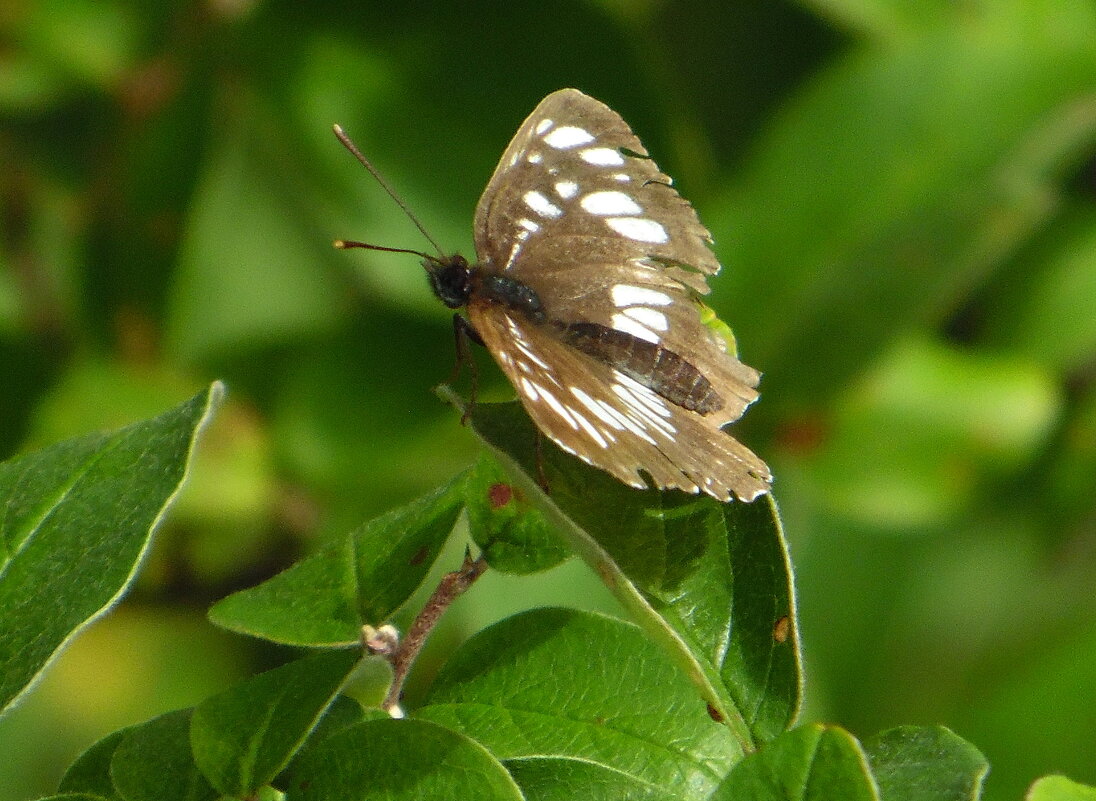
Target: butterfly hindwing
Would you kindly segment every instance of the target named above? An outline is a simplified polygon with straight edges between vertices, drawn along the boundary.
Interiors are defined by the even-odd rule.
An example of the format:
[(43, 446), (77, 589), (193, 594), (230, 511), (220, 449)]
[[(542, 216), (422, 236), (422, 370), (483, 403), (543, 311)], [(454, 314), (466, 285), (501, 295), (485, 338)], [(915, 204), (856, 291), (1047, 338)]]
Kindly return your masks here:
[(723, 500), (733, 495), (749, 501), (768, 490), (770, 479), (766, 465), (743, 445), (721, 431), (699, 422), (700, 416), (679, 407), (613, 367), (581, 352), (523, 317), (502, 312), (488, 304), (470, 303), (469, 316), (482, 339), (518, 392), (521, 401), (537, 426), (563, 449), (608, 472), (625, 483), (641, 488), (647, 487), (640, 469), (659, 487), (694, 492), (700, 490)]

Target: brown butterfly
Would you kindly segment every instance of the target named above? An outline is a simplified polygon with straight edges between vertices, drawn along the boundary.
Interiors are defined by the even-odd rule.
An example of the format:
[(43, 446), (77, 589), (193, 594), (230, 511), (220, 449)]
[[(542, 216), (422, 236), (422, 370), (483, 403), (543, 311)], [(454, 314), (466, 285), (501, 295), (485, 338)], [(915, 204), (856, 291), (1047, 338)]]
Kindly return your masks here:
[(690, 204), (677, 194), (622, 118), (604, 104), (576, 90), (564, 89), (547, 96), (523, 123), (503, 155), (476, 208), (474, 239), (479, 262), (472, 266), (459, 254), (439, 259), (422, 253), (433, 290), (449, 308), (467, 308), (467, 320), (457, 317), (472, 338), (484, 344), (513, 385), (532, 420), (560, 447), (636, 488), (648, 488), (644, 473), (656, 487), (751, 501), (769, 490), (773, 476), (764, 462), (721, 428), (740, 417), (757, 396), (758, 373), (727, 352), (726, 342), (702, 322), (698, 297), (710, 291), (705, 278), (721, 268), (709, 247), (711, 239)]

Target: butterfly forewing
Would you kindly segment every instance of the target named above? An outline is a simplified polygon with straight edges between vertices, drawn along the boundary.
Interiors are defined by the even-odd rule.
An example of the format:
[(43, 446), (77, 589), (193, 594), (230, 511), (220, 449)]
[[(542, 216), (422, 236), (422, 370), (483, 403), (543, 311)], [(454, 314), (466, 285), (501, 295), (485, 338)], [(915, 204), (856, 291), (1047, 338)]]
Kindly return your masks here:
[(624, 121), (608, 107), (576, 90), (562, 90), (547, 97), (523, 124), (503, 156), (476, 209), (475, 238), (482, 274), (500, 275), (530, 289), (537, 300), (535, 320), (488, 292), (473, 292), (467, 303), (471, 322), (514, 385), (535, 423), (560, 446), (634, 486), (644, 486), (641, 470), (658, 486), (751, 500), (767, 490), (772, 477), (763, 462), (719, 427), (738, 418), (757, 395), (758, 373), (726, 352), (726, 344), (702, 323), (694, 296), (708, 292), (705, 276), (719, 271), (708, 234), (690, 205), (675, 192)]
[(603, 104), (571, 88), (548, 95), (522, 125), (502, 157), (477, 206), (475, 222), (475, 246), (480, 259), (499, 268), (522, 271), (523, 264), (566, 264), (580, 254), (586, 259), (621, 264), (631, 259), (651, 260), (651, 269), (666, 271), (701, 294), (709, 291), (702, 274), (715, 274), (720, 267), (708, 245), (711, 239), (690, 205), (671, 188), (671, 179), (660, 171), (622, 118)]

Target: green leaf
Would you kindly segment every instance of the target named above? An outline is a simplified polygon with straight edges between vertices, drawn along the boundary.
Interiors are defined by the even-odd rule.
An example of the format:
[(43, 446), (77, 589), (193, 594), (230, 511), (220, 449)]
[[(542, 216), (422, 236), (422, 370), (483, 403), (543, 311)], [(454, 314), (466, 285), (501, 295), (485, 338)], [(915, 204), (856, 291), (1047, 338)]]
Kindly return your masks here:
[(213, 801), (219, 794), (200, 773), (192, 757), (189, 734), (191, 710), (179, 710), (168, 713), (127, 731), (113, 754), (110, 771), (115, 786), (125, 801)]
[(683, 675), (659, 653), (635, 626), (607, 617), (571, 609), (541, 608), (510, 617), (474, 635), (444, 665), (421, 708), (415, 714), (464, 733), (485, 745), (497, 758), (558, 757), (580, 759), (625, 775), (626, 780), (678, 792), (681, 798), (706, 798), (740, 754), (729, 730), (714, 721)]
[(547, 495), (532, 477), (537, 475), (535, 436), (532, 424), (517, 402), (508, 404), (477, 404), (471, 417), (475, 430), (509, 471), (516, 486), (537, 503), (574, 551), (594, 569), (643, 629), (687, 672), (717, 715), (727, 721), (745, 750), (782, 732), (797, 715), (801, 694), (801, 674), (790, 563), (775, 503), (767, 496), (749, 505), (737, 502), (722, 504), (710, 498), (673, 491), (638, 491), (544, 442), (541, 465), (550, 489)]
[(153, 534), (184, 481), (197, 436), (224, 394), (220, 383), (161, 416), (112, 432), (69, 440), (0, 465), (0, 508), (5, 509), (0, 526), (0, 607), (5, 621), (0, 633), (0, 709), (7, 707), (22, 693), (69, 640), (118, 601), (133, 580)]
[(352, 725), (337, 731), (299, 761), (286, 794), (286, 801), (419, 801), (426, 799), (462, 801), (522, 801), (521, 793), (504, 768), (481, 746), (459, 734), (427, 722), (411, 720), (376, 720)]
[(285, 644), (312, 646), (333, 646), (358, 643), (362, 624), (382, 624), (408, 599), (425, 577), (453, 527), (463, 503), (466, 474), (461, 474), (447, 485), (407, 505), (368, 522), (342, 541), (329, 545), (257, 587), (237, 592), (214, 605), (208, 614), (212, 622), (225, 628)]
[(733, 769), (727, 779), (711, 797), (711, 801), (785, 801), (790, 798), (799, 801), (880, 801), (875, 785), (869, 772), (866, 757), (855, 739), (844, 730), (819, 724), (811, 724), (789, 731), (767, 744), (758, 752), (747, 757)]
[(526, 801), (622, 801), (680, 801), (682, 794), (643, 782), (634, 777), (598, 764), (576, 759), (537, 757), (506, 760), (505, 766), (520, 787)]
[(313, 730), (359, 660), (360, 652), (352, 649), (314, 654), (261, 674), (203, 702), (194, 711), (191, 722), (190, 739), (195, 762), (212, 785), (225, 795), (249, 796), (274, 779)]
[(570, 555), (567, 548), (524, 494), (513, 485), (509, 477), (493, 459), (482, 456), (473, 470), (467, 489), (466, 507), (471, 535), (492, 568), (504, 573), (525, 574), (546, 570), (558, 564)]
[(1064, 776), (1053, 775), (1041, 778), (1033, 783), (1025, 797), (1025, 801), (1096, 801), (1096, 787), (1085, 785), (1075, 782)]
[(89, 793), (67, 793), (38, 798), (37, 801), (110, 801), (110, 799), (97, 795)]
[(989, 768), (984, 756), (973, 746), (944, 727), (903, 726), (882, 732), (864, 743), (880, 793), (881, 801), (968, 801), (980, 798), (982, 785)]
[(58, 790), (63, 793), (87, 793), (111, 799), (120, 799), (110, 775), (110, 765), (115, 751), (130, 729), (126, 728), (109, 734), (87, 749), (69, 766), (59, 784)]
[(293, 777), (299, 763), (311, 759), (309, 754), (318, 747), (329, 737), (347, 727), (366, 721), (391, 719), (390, 715), (377, 708), (364, 707), (356, 700), (344, 695), (338, 695), (319, 721), (317, 726), (311, 731), (303, 745), (297, 750), (289, 764), (272, 782), (273, 787), (283, 790), (291, 785)]

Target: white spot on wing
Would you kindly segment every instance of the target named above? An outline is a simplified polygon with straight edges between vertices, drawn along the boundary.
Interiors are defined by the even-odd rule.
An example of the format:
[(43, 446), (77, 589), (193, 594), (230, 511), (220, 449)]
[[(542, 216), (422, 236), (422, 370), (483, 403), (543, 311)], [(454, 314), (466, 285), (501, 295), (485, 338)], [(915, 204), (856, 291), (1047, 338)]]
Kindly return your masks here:
[(522, 218), (517, 223), (528, 232), (535, 232), (539, 230), (540, 226), (539, 224), (526, 218)]
[(634, 217), (612, 217), (605, 220), (609, 227), (620, 234), (636, 241), (660, 244), (667, 242), (669, 237), (664, 227), (656, 221), (644, 218)]
[(559, 217), (562, 213), (561, 209), (550, 201), (541, 193), (534, 190), (529, 190), (522, 196), (525, 203), (530, 209), (544, 217), (553, 218)]
[(596, 400), (580, 388), (576, 387), (571, 387), (570, 392), (590, 411), (595, 414), (598, 418), (611, 427), (618, 430), (624, 430), (625, 426), (621, 421), (619, 415), (607, 404), (604, 401)]
[(548, 364), (541, 359), (521, 340), (515, 340), (515, 344), (525, 357), (536, 364), (544, 370), (549, 370), (551, 369)]
[(579, 155), (582, 160), (594, 166), (620, 166), (624, 164), (624, 159), (621, 153), (614, 149), (606, 147), (594, 147), (580, 151)]
[(554, 123), (552, 119), (546, 118), (539, 122), (535, 129), (535, 133), (539, 135), (545, 133), (548, 129), (552, 127)]
[(578, 192), (578, 185), (572, 181), (560, 181), (555, 184), (555, 192), (563, 199), (570, 199)]
[(614, 329), (630, 334), (646, 341), (658, 344), (660, 340), (659, 336), (652, 330), (634, 319), (622, 313), (617, 313), (612, 316), (612, 325)]
[(568, 407), (568, 410), (578, 423), (587, 433), (600, 447), (604, 448), (608, 447), (608, 442), (605, 436), (583, 415), (579, 411), (572, 407)]
[(580, 204), (584, 210), (592, 214), (604, 216), (613, 215), (636, 215), (641, 213), (642, 209), (636, 201), (626, 194), (618, 191), (599, 191), (587, 194), (581, 199)]
[(654, 289), (623, 284), (616, 284), (611, 289), (611, 297), (615, 306), (620, 307), (637, 305), (650, 306), (664, 306), (672, 304), (672, 299), (669, 295)]
[(616, 173), (611, 177), (615, 180), (621, 183), (626, 183), (631, 181), (631, 177), (625, 173)]
[(547, 133), (543, 138), (546, 144), (557, 149), (569, 149), (594, 141), (594, 136), (584, 129), (574, 126), (562, 126)]
[(529, 163), (536, 164), (540, 163), (542, 160), (542, 155), (538, 152), (533, 151), (529, 153), (526, 158)]
[(521, 389), (530, 400), (534, 402), (538, 400), (539, 394), (534, 383), (527, 378), (523, 377), (520, 380)]
[(507, 316), (506, 318), (509, 330), (512, 338), (511, 342), (525, 357), (546, 371), (548, 371), (549, 378), (551, 369), (548, 364), (541, 359), (536, 354), (528, 345), (519, 326), (515, 322), (512, 317)]
[(635, 421), (649, 428), (655, 429), (664, 435), (671, 436), (676, 432), (676, 428), (668, 419), (672, 414), (662, 398), (646, 387), (618, 371), (614, 373), (617, 383), (611, 384), (611, 389), (626, 405), (629, 417), (633, 417)]
[(568, 410), (554, 395), (538, 385), (535, 385), (540, 393), (542, 400), (546, 402), (551, 409), (574, 429), (578, 430), (579, 426), (575, 419)]
[(514, 243), (503, 269), (509, 269), (514, 262), (521, 251), (523, 242), (528, 234), (526, 231), (521, 231), (518, 238)]
[(668, 327), (668, 321), (666, 315), (656, 309), (640, 306), (626, 308), (623, 313), (629, 317), (636, 320), (646, 326), (657, 331), (666, 331)]
[(672, 414), (664, 399), (652, 390), (619, 371), (615, 371), (615, 377), (621, 387), (628, 390), (643, 406), (664, 418), (669, 418)]
[[(641, 438), (653, 445), (658, 444), (650, 434), (644, 424), (646, 416), (642, 414), (643, 420), (638, 419), (630, 414), (621, 413), (614, 409), (609, 404), (602, 402), (607, 409), (612, 409), (614, 415), (617, 416), (626, 429)], [(614, 384), (612, 388), (620, 396), (622, 401), (629, 410), (635, 404), (627, 395), (626, 390), (623, 396), (619, 390), (624, 390), (620, 385)]]

